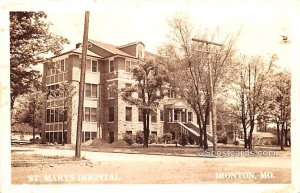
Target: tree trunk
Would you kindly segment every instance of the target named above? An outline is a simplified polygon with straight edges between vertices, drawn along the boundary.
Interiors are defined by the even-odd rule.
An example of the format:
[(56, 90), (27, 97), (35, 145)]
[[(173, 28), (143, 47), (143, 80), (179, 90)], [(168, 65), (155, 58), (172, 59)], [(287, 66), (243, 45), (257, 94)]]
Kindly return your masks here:
[(280, 130), (280, 123), (278, 122), (276, 122), (277, 130), (277, 144), (279, 147), (281, 143)]
[(252, 132), (249, 132), (248, 143), (247, 141), (248, 147), (249, 148), (247, 149), (252, 150), (252, 144), (253, 146), (252, 141)]
[(34, 114), (32, 118), (33, 132), (33, 144), (35, 144), (35, 123)]
[(285, 122), (282, 122), (281, 129), (281, 150), (284, 150), (284, 139), (283, 141), (284, 133), (284, 126)]
[(285, 147), (288, 147), (289, 146), (288, 141), (288, 125), (286, 121), (285, 127), (285, 131), (284, 129), (285, 135)]
[(147, 113), (145, 109), (143, 112), (143, 117), (144, 121), (143, 119), (144, 129), (144, 142), (143, 146), (144, 148), (148, 148), (149, 132), (150, 134), (149, 127), (149, 123), (150, 117), (148, 111)]
[(247, 129), (245, 124), (243, 124), (244, 138), (244, 146), (246, 149), (248, 144), (247, 133)]
[(63, 123), (62, 128), (62, 146), (64, 146), (65, 142), (64, 137), (65, 123), (65, 106), (64, 109), (63, 116), (62, 125)]
[(199, 127), (199, 135), (200, 133), (199, 140), (199, 145), (201, 149), (203, 146), (203, 132), (200, 120), (200, 117), (197, 118), (197, 123)]
[[(204, 135), (203, 146), (204, 150), (207, 150), (208, 149), (207, 136), (207, 127), (206, 129), (207, 122), (209, 115), (209, 111), (210, 107), (209, 104), (207, 104), (205, 112), (205, 119), (203, 127), (203, 137)], [(211, 125), (210, 126), (211, 128)]]

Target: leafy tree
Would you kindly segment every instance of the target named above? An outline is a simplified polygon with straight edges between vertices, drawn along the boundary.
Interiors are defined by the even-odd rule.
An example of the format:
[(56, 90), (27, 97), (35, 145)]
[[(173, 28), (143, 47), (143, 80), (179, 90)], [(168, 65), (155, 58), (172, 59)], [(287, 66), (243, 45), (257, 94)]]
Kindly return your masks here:
[(180, 96), (185, 99), (197, 115), (198, 124), (200, 129), (200, 138), (199, 145), (205, 149), (208, 149), (206, 125), (208, 125), (210, 106), (211, 100), (210, 102), (209, 90), (210, 86), (209, 81), (209, 77), (208, 62), (210, 62), (212, 67), (212, 76), (213, 92), (217, 94), (221, 92), (228, 82), (232, 79), (231, 72), (232, 67), (231, 58), (234, 52), (233, 46), (236, 40), (235, 37), (224, 37), (222, 43), (225, 45), (221, 47), (211, 47), (209, 51), (215, 54), (207, 54), (208, 47), (204, 44), (192, 42), (192, 38), (196, 37), (203, 40), (213, 41), (218, 38), (218, 33), (217, 29), (214, 33), (202, 32), (197, 34), (193, 33), (193, 29), (186, 18), (176, 16), (170, 22), (171, 31), (169, 35), (170, 41), (160, 49), (160, 54), (164, 63), (168, 69), (168, 74), (171, 84), (177, 91)]
[[(166, 73), (163, 69), (163, 66), (160, 66), (154, 58), (148, 59), (140, 59), (138, 65), (132, 69), (133, 78), (137, 83), (126, 87), (121, 90), (121, 95), (124, 100), (129, 103), (136, 106), (142, 110), (143, 118), (144, 143), (143, 146), (148, 149), (148, 143), (150, 130), (149, 128), (151, 112), (157, 109), (159, 99), (163, 98), (163, 94), (162, 89), (163, 85), (167, 82), (167, 78)], [(134, 96), (133, 93), (137, 93)]]
[(15, 99), (19, 96), (28, 92), (32, 84), (38, 84), (38, 79), (41, 77), (38, 71), (32, 69), (32, 65), (33, 66), (46, 61), (45, 55), (50, 53), (57, 54), (61, 52), (63, 48), (63, 44), (68, 43), (68, 40), (60, 36), (54, 34), (49, 31), (50, 24), (47, 20), (47, 15), (43, 12), (10, 12), (10, 61), (11, 83), (11, 110), (14, 106)]
[(281, 148), (281, 150), (284, 150), (284, 146), (288, 146), (288, 135), (290, 130), (291, 118), (291, 76), (290, 72), (285, 71), (283, 72), (276, 72), (272, 78), (272, 83), (269, 88), (268, 96), (268, 100), (265, 104), (266, 108), (266, 112), (268, 112), (268, 115), (273, 122), (276, 123), (277, 129), (277, 134), (278, 144)]
[(270, 85), (272, 75), (274, 68), (274, 58), (272, 57), (270, 61), (266, 62), (263, 58), (259, 56), (248, 58), (242, 56), (237, 63), (240, 65), (239, 70), (239, 77), (235, 83), (235, 93), (239, 102), (235, 106), (238, 113), (236, 113), (241, 121), (244, 132), (245, 149), (246, 148), (252, 149), (252, 135), (255, 125), (257, 118), (264, 108), (265, 100), (265, 93), (267, 93), (268, 85)]
[(33, 143), (35, 143), (35, 139), (36, 129), (37, 127), (41, 127), (42, 123), (43, 109), (43, 103), (46, 99), (46, 95), (42, 88), (43, 88), (41, 84), (36, 87), (30, 87), (30, 92), (19, 97), (17, 101), (18, 105), (13, 109), (11, 123), (13, 124), (22, 122), (26, 122), (30, 124), (33, 128)]

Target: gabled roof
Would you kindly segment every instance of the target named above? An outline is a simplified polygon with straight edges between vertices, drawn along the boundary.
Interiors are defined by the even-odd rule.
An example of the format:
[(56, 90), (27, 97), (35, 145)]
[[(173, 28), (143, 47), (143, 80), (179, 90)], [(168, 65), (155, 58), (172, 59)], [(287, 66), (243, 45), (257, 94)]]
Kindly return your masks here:
[[(104, 58), (103, 57), (89, 50), (87, 50), (87, 55), (100, 58)], [(82, 47), (78, 47), (80, 48), (77, 48), (73, 50), (69, 51), (72, 52), (82, 54)]]
[(135, 42), (129, 43), (125, 45), (119, 46), (116, 48), (122, 48), (134, 45), (141, 43), (142, 44), (145, 46), (145, 44), (141, 41), (137, 41)]
[[(66, 54), (73, 53), (82, 54), (82, 47), (80, 47), (75, 49), (74, 49), (60, 54), (55, 56), (49, 58), (55, 58)], [(103, 57), (89, 50), (87, 50), (87, 55), (90, 56), (99, 58), (103, 58)]]
[(118, 47), (114, 45), (101, 42), (89, 39), (89, 43), (90, 42), (103, 49), (115, 55), (120, 55), (130, 57), (135, 57), (131, 55), (126, 53), (119, 49), (118, 48)]

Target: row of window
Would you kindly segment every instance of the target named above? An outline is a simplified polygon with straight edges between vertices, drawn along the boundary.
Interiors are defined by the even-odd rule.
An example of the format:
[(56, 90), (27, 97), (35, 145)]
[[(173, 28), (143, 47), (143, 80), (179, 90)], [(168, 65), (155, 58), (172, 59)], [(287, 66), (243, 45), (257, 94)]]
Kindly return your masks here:
[[(67, 118), (66, 111), (64, 111), (60, 108), (53, 108), (51, 109), (47, 109), (46, 111), (46, 115), (47, 119), (46, 122), (49, 123), (58, 122), (67, 121)], [(84, 121), (87, 122), (97, 122), (97, 108), (89, 107), (84, 107)], [(132, 121), (132, 107), (125, 107), (125, 121)], [(109, 110), (109, 122), (114, 122), (114, 107), (110, 107), (108, 110)], [(151, 122), (156, 124), (157, 120), (157, 113), (153, 112), (151, 114)], [(142, 109), (138, 109), (138, 121), (141, 122), (143, 121), (143, 113)], [(164, 121), (164, 111), (160, 109), (160, 121)], [(192, 120), (192, 112), (188, 112), (188, 121), (191, 122)], [(177, 116), (175, 116), (175, 120), (178, 120)]]
[(83, 143), (87, 141), (92, 140), (96, 138), (97, 138), (97, 132), (85, 131), (83, 131), (81, 137)]
[(68, 79), (68, 72), (64, 72), (64, 73), (55, 74), (47, 76), (46, 79), (46, 84), (52, 84), (60, 82), (67, 81)]
[(67, 121), (67, 115), (65, 110), (64, 112), (62, 108), (53, 108), (51, 109), (46, 109), (46, 121), (47, 123), (60, 122)]
[[(98, 85), (96, 84), (92, 84), (86, 83), (85, 86), (85, 96), (87, 97), (94, 98), (98, 98)], [(50, 94), (55, 97), (59, 96), (59, 92), (54, 92), (59, 89), (59, 84), (55, 84), (53, 85), (47, 86), (49, 94)]]
[(66, 71), (65, 59), (61, 59), (63, 60), (59, 60), (55, 62), (54, 61), (54, 65), (53, 67), (49, 66), (47, 74), (48, 75), (56, 74)]
[[(46, 122), (49, 123), (60, 122), (67, 121), (67, 116), (66, 111), (63, 111), (62, 108), (52, 108), (46, 110)], [(97, 108), (87, 107), (85, 107), (84, 110), (84, 121), (87, 122), (97, 122)]]
[[(132, 121), (132, 107), (125, 107), (125, 121)], [(114, 107), (111, 107), (107, 110), (109, 110), (109, 120), (107, 121), (112, 122), (114, 121)], [(138, 121), (141, 122), (143, 121), (143, 113), (142, 109), (139, 109), (138, 112)], [(151, 122), (156, 123), (157, 121), (157, 114), (154, 112), (152, 112), (151, 115)], [(164, 121), (164, 114), (163, 110), (160, 110), (160, 121)]]
[[(48, 72), (47, 74), (48, 76), (53, 74), (57, 74), (62, 72), (67, 71), (65, 60), (66, 59), (61, 59), (63, 60), (59, 60), (55, 62), (54, 63), (54, 67), (50, 67), (48, 68)], [(87, 62), (87, 70), (91, 70), (91, 72), (97, 72), (98, 70), (98, 61), (96, 60), (86, 60), (90, 62)]]
[[(135, 66), (136, 66), (137, 63), (133, 61), (130, 61), (126, 60), (125, 63), (125, 71), (127, 72), (131, 72), (131, 69)], [(109, 63), (109, 72), (113, 72), (115, 69), (115, 65), (114, 60), (110, 60)]]

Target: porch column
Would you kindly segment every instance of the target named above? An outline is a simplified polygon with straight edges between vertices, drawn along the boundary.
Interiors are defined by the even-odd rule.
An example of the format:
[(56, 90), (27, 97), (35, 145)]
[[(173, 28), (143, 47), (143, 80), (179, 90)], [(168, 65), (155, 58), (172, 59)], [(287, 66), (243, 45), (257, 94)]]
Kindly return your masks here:
[(172, 122), (174, 122), (175, 118), (174, 113), (174, 108), (172, 108), (171, 111), (171, 116), (172, 114), (171, 121)]
[(182, 122), (182, 117), (181, 113), (182, 115), (182, 110), (179, 110), (177, 111), (178, 115), (177, 113), (178, 119), (177, 117), (178, 121)]
[(189, 110), (185, 109), (185, 122), (188, 122), (188, 111)]

